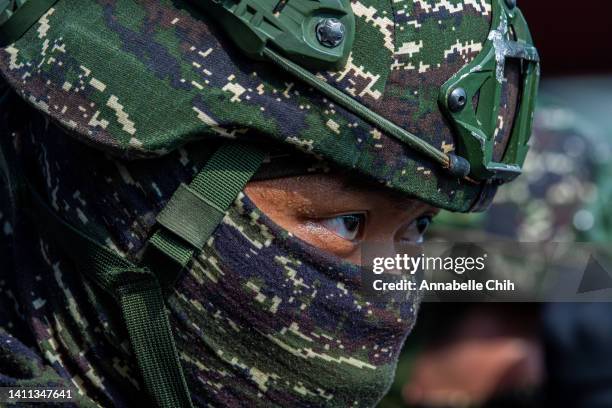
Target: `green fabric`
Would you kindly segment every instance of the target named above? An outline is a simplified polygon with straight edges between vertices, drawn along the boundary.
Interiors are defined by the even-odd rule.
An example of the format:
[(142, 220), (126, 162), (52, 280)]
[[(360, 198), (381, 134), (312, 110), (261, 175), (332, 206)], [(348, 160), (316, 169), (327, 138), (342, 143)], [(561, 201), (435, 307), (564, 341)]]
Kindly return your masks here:
[(202, 249), (208, 238), (222, 219), (226, 210), (259, 167), (264, 157), (262, 152), (253, 148), (239, 144), (230, 143), (223, 146), (214, 155), (189, 186), (181, 185), (157, 218), (159, 224), (171, 231), (192, 245), (196, 249)]
[[(483, 185), (452, 177), (436, 163), (375, 125), (353, 114), (324, 95), (270, 63), (255, 62), (243, 56), (215, 24), (184, 1), (97, 1), (60, 0), (19, 40), (0, 51), (0, 72), (26, 100), (70, 130), (70, 135), (123, 158), (162, 156), (192, 140), (237, 139), (259, 144), (284, 143), (365, 176), (403, 194), (414, 196), (435, 206), (455, 211), (469, 211), (480, 196)], [(348, 63), (342, 71), (311, 72), (323, 81), (381, 117), (438, 150), (437, 157), (460, 150), (455, 132), (438, 105), (440, 87), (464, 66), (474, 60), (489, 37), (495, 1), (485, 0), (448, 2), (407, 0), (395, 1), (368, 0), (351, 2), (356, 21), (355, 41)], [(499, 120), (500, 135), (514, 122), (511, 113)], [(496, 146), (503, 151), (508, 142), (500, 136)], [(291, 1), (284, 10), (291, 10)]]
[(391, 383), (399, 350), (416, 317), (418, 296), (415, 292), (403, 292), (381, 298), (369, 296), (364, 289), (360, 268), (304, 242), (276, 224), (260, 211), (246, 195), (240, 194), (205, 247), (194, 256), (187, 272), (181, 275), (167, 301), (184, 370), (195, 404), (202, 407), (304, 408), (321, 407), (374, 407)]
[(264, 152), (252, 146), (236, 143), (228, 143), (219, 148), (192, 181), (189, 186), (181, 185), (157, 217), (157, 221), (161, 227), (151, 238), (144, 256), (144, 262), (155, 270), (164, 288), (170, 286), (195, 252), (201, 250), (210, 236), (223, 218), (227, 209), (259, 168), (264, 158)]
[(62, 220), (31, 190), (32, 213), (36, 219), (59, 243), (67, 254), (72, 257), (81, 272), (114, 297), (121, 311), (122, 317), (128, 330), (130, 342), (141, 372), (145, 388), (152, 401), (159, 407), (191, 407), (189, 393), (182, 371), (164, 305), (161, 289), (156, 277), (146, 268), (139, 268), (106, 247), (89, 238)]
[(153, 270), (156, 274), (163, 288), (170, 288), (184, 267), (189, 261), (193, 255), (193, 247), (177, 235), (165, 229), (160, 229), (149, 239), (143, 259), (144, 264), (153, 266)]
[(311, 72), (294, 63), (271, 49), (265, 49), (265, 55), (284, 69), (314, 88), (319, 90), (324, 94), (340, 105), (357, 114), (375, 125), (380, 129), (405, 143), (413, 149), (446, 168), (449, 164), (448, 157), (442, 152), (416, 136), (399, 127), (385, 118), (372, 111), (365, 106), (360, 104), (353, 98), (314, 76)]
[(171, 328), (169, 324), (159, 283), (147, 269), (123, 269), (122, 276), (126, 280), (114, 290), (119, 298), (119, 303), (137, 361), (143, 374), (145, 388), (157, 407), (192, 407), (189, 391), (186, 385), (175, 344)]
[[(176, 192), (158, 218), (162, 229), (153, 235), (145, 252), (153, 252), (171, 262), (152, 263), (156, 258), (145, 255), (143, 262), (146, 267), (139, 267), (83, 234), (62, 220), (50, 210), (32, 189), (31, 194), (35, 212), (42, 215), (40, 220), (48, 231), (59, 240), (62, 247), (76, 262), (82, 271), (116, 299), (129, 334), (130, 342), (141, 372), (146, 390), (158, 407), (192, 407), (164, 304), (164, 298), (157, 275), (166, 283), (173, 281), (192, 256), (195, 250), (200, 250), (223, 218), (226, 210), (259, 167), (264, 157), (262, 151), (243, 145), (233, 143), (222, 146), (212, 157), (194, 179), (189, 187), (182, 185)], [(169, 264), (174, 266), (169, 271), (165, 269)], [(149, 267), (157, 273), (152, 273)]]
[(183, 239), (196, 248), (202, 248), (210, 235), (224, 214), (224, 210), (220, 208), (213, 202), (211, 202), (202, 197), (188, 186), (182, 184), (178, 189), (170, 201), (158, 216), (157, 220), (159, 224), (171, 231)]
[(20, 8), (13, 13), (7, 21), (0, 25), (0, 46), (5, 46), (17, 40), (45, 13), (58, 1), (56, 0), (31, 0), (25, 2)]

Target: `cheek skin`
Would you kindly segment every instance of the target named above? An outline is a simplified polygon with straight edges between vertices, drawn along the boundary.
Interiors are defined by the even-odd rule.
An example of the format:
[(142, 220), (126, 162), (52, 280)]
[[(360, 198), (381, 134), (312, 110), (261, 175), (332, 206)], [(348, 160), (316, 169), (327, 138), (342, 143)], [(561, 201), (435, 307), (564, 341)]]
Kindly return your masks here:
[[(376, 242), (378, 247), (390, 253), (394, 253), (396, 241), (401, 237), (401, 230), (425, 213), (435, 213), (436, 209), (416, 200), (394, 196), (376, 186), (370, 186), (361, 181), (352, 181), (337, 175), (310, 175), (250, 182), (245, 189), (245, 193), (258, 208), (275, 223), (305, 242), (352, 263), (359, 264), (361, 260), (361, 245), (368, 242)], [(323, 226), (317, 221), (351, 213), (367, 213), (360, 238), (351, 241), (339, 236)]]
[[(258, 208), (275, 223), (295, 236), (311, 245), (324, 250), (351, 262), (358, 262), (360, 254), (354, 243), (341, 238), (312, 220), (318, 216), (313, 209), (313, 203), (310, 198), (292, 189), (288, 179), (249, 182), (245, 189), (245, 193)], [(316, 192), (316, 184), (311, 191), (315, 197), (321, 195)]]
[(321, 225), (314, 222), (307, 221), (297, 226), (295, 233), (296, 236), (301, 239), (316, 247), (327, 251), (349, 262), (359, 264), (360, 262), (360, 247), (353, 242), (340, 237)]

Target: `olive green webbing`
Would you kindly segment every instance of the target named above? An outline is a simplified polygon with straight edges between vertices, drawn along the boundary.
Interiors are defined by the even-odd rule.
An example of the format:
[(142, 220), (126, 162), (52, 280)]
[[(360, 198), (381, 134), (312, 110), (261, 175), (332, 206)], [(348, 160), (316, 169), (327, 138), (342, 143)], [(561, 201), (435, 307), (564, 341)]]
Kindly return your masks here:
[[(135, 356), (139, 366), (146, 390), (157, 407), (193, 407), (182, 371), (164, 303), (164, 297), (158, 277), (164, 272), (159, 265), (149, 264), (145, 258), (142, 266), (138, 266), (82, 233), (61, 219), (30, 186), (31, 210), (38, 223), (55, 238), (65, 252), (71, 256), (81, 271), (115, 298), (121, 311)], [(188, 187), (201, 196), (212, 210), (207, 214), (187, 212), (191, 222), (207, 226), (199, 231), (212, 231), (224, 216), (218, 210), (227, 209), (259, 167), (265, 155), (257, 149), (231, 143), (220, 148)], [(185, 266), (196, 248), (175, 233), (181, 233), (180, 227), (177, 232), (162, 227), (150, 240), (149, 245), (154, 245), (156, 253), (167, 256), (176, 268)], [(187, 204), (182, 206), (180, 200), (185, 196), (175, 193), (171, 199), (183, 209), (187, 209), (194, 201), (190, 195)], [(181, 220), (185, 219), (185, 214), (171, 211), (161, 218), (167, 222), (175, 215)], [(199, 239), (204, 242), (209, 238), (205, 236)]]
[(16, 41), (34, 24), (58, 1), (56, 0), (28, 0), (20, 8), (16, 10), (4, 24), (0, 25), (0, 46), (3, 47)]
[(133, 352), (136, 358), (146, 390), (155, 404), (160, 407), (192, 407), (189, 394), (183, 375), (165, 309), (161, 290), (155, 275), (146, 267), (139, 267), (118, 255), (113, 251), (93, 240), (62, 220), (32, 191), (31, 193), (33, 210), (38, 214), (37, 220), (55, 239), (66, 253), (72, 257), (80, 271), (115, 298), (126, 326)]
[(118, 287), (116, 291), (120, 299), (119, 305), (126, 325), (133, 350), (143, 377), (145, 388), (158, 407), (192, 407), (189, 390), (185, 381), (165, 307), (160, 286), (156, 279), (151, 279), (150, 273), (135, 273), (135, 276), (142, 275), (142, 280), (133, 280)]
[[(161, 227), (150, 239), (144, 255), (144, 262), (155, 270), (159, 270), (158, 277), (163, 287), (167, 287), (173, 283), (178, 274), (191, 258), (194, 252), (203, 248), (211, 234), (224, 217), (225, 212), (255, 173), (263, 161), (265, 156), (263, 152), (251, 146), (235, 143), (228, 143), (219, 148), (188, 186), (182, 184), (156, 218)], [(159, 269), (156, 265), (162, 265)]]

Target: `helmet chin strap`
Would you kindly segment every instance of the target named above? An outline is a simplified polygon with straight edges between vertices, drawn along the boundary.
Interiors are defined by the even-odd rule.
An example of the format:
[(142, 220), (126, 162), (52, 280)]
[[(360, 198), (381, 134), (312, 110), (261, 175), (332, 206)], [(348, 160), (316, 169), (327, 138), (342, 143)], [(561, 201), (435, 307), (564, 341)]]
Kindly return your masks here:
[(217, 150), (190, 184), (180, 186), (157, 218), (159, 228), (148, 241), (142, 261), (138, 263), (132, 262), (63, 220), (36, 192), (34, 185), (27, 183), (29, 192), (28, 207), (30, 216), (41, 225), (42, 229), (57, 241), (63, 250), (74, 262), (83, 275), (113, 297), (127, 329), (131, 346), (138, 365), (145, 389), (155, 406), (164, 408), (193, 407), (166, 311), (165, 300), (168, 290), (196, 252), (202, 249), (230, 206), (257, 170), (265, 157), (264, 152), (252, 146), (231, 142)]

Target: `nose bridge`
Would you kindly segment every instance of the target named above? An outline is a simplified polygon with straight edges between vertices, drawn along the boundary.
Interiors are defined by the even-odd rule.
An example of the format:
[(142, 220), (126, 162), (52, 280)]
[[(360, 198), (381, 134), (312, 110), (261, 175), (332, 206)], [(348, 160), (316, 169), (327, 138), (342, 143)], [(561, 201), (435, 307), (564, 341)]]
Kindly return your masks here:
[(394, 252), (396, 243), (401, 239), (402, 233), (412, 221), (413, 215), (416, 216), (416, 212), (419, 208), (414, 207), (410, 209), (403, 208), (399, 208), (391, 203), (386, 201), (377, 204), (377, 212), (372, 212), (366, 227), (367, 233), (365, 238), (366, 244), (373, 243), (379, 248), (388, 252), (390, 257)]

